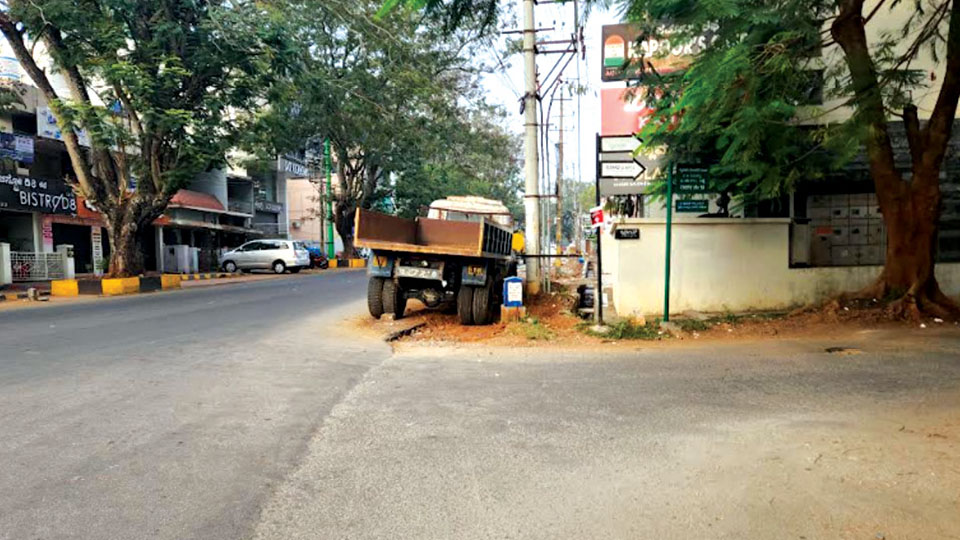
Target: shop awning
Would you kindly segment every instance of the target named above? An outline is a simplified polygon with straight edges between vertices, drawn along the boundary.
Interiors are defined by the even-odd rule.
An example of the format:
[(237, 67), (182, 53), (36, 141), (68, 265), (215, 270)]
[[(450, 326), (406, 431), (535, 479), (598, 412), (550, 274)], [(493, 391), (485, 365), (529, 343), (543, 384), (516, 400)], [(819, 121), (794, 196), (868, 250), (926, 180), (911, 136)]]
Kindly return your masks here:
[(221, 213), (227, 211), (220, 201), (212, 195), (205, 193), (184, 189), (180, 189), (173, 197), (168, 206), (175, 208), (182, 208)]
[(178, 218), (172, 219), (164, 215), (154, 221), (153, 225), (157, 226), (215, 230), (233, 233), (253, 235), (263, 235), (262, 232), (256, 229), (242, 227), (238, 226), (212, 223), (196, 220)]

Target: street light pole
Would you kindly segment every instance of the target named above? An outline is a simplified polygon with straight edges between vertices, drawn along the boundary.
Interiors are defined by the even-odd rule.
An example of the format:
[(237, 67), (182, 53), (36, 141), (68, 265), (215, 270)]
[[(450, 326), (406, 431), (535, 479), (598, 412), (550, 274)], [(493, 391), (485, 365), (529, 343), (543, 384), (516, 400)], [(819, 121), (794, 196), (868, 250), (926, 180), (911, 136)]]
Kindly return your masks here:
[(332, 260), (335, 256), (334, 227), (333, 223), (334, 217), (332, 206), (332, 171), (331, 148), (330, 139), (325, 137), (324, 146), (326, 185), (327, 208), (326, 213), (328, 217), (326, 225), (327, 255), (328, 259)]

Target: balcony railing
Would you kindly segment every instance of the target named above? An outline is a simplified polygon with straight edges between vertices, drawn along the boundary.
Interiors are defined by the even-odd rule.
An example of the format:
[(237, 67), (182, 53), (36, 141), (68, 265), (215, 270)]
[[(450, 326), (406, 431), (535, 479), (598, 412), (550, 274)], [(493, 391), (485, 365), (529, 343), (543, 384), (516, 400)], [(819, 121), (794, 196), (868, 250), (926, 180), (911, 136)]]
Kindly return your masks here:
[(245, 201), (241, 201), (229, 200), (228, 203), (228, 210), (231, 212), (253, 215), (254, 213), (254, 207), (253, 203)]
[(274, 238), (287, 238), (289, 232), (286, 224), (272, 223), (253, 223), (251, 227), (261, 232), (264, 236)]

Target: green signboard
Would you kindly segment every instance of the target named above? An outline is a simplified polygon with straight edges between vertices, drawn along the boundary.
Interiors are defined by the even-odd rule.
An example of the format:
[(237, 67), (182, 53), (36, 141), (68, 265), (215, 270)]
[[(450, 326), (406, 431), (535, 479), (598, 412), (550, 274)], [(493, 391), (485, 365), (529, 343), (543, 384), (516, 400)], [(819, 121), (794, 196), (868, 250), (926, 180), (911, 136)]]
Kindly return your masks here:
[(676, 191), (679, 193), (707, 193), (708, 167), (679, 166), (677, 170), (676, 181)]
[(708, 200), (698, 199), (700, 200), (679, 200), (675, 201), (675, 207), (677, 212), (682, 213), (705, 213), (709, 211)]

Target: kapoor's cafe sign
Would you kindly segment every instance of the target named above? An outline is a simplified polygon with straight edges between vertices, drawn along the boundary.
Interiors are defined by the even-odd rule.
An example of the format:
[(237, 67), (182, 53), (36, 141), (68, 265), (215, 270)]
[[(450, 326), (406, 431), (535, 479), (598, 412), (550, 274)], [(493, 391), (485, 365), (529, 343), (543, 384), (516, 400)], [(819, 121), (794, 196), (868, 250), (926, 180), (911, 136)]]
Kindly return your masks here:
[(711, 38), (709, 34), (683, 41), (671, 40), (671, 32), (669, 28), (660, 28), (652, 36), (642, 36), (639, 26), (629, 24), (618, 24), (602, 26), (602, 81), (621, 81), (642, 79), (651, 65), (657, 73), (666, 73), (682, 69), (689, 65), (694, 55), (705, 48)]

